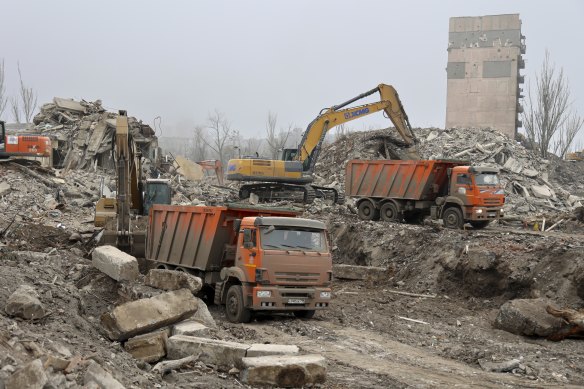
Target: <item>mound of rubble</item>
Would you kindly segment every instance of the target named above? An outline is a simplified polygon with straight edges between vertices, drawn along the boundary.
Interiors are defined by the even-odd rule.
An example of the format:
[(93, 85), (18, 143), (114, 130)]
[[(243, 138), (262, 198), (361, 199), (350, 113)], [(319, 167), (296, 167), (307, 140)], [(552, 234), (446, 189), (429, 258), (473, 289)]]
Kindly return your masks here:
[[(420, 156), (424, 159), (452, 159), (468, 161), (473, 164), (484, 166), (496, 167), (501, 170), (501, 181), (505, 188), (506, 196), (505, 210), (508, 216), (524, 216), (529, 214), (533, 217), (554, 213), (570, 212), (583, 205), (581, 180), (576, 180), (581, 190), (575, 190), (573, 182), (564, 189), (563, 182), (553, 181), (556, 163), (542, 158), (506, 136), (494, 130), (486, 129), (448, 129), (429, 128), (414, 130), (420, 142), (418, 146)], [(316, 166), (316, 183), (322, 185), (331, 185), (340, 190), (344, 190), (344, 168), (350, 159), (383, 159), (391, 156), (391, 130), (381, 130), (352, 133), (323, 148), (320, 159)]]

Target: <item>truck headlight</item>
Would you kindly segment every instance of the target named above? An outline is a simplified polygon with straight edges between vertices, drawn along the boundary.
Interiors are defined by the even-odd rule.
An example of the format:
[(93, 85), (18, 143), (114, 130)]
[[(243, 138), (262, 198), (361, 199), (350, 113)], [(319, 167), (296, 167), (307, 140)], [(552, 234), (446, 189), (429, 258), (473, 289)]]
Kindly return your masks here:
[(320, 298), (331, 298), (331, 292), (329, 291), (324, 291), (320, 292)]
[(481, 209), (477, 209), (476, 212), (478, 214), (482, 214), (483, 212), (483, 210)]
[(260, 298), (270, 298), (271, 296), (271, 291), (267, 290), (258, 290), (256, 293), (257, 297)]

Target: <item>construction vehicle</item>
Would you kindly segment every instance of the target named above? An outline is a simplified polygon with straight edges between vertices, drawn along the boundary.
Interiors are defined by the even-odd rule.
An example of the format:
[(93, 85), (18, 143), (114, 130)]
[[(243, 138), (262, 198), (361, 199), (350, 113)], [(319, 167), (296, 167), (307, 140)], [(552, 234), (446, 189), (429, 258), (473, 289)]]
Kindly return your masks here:
[(0, 159), (6, 159), (12, 157), (50, 157), (52, 150), (52, 144), (49, 137), (37, 135), (6, 135), (5, 121), (0, 121), (0, 129), (1, 133), (0, 142)]
[[(342, 203), (344, 198), (336, 189), (312, 185), (313, 175), (326, 133), (336, 126), (381, 111), (391, 120), (407, 147), (411, 149), (415, 147), (416, 140), (407, 116), (396, 91), (392, 86), (381, 84), (375, 88), (347, 101), (324, 110), (309, 124), (298, 147), (294, 149), (284, 149), (280, 160), (273, 160), (252, 158), (229, 160), (226, 179), (235, 181), (256, 182), (242, 185), (239, 192), (239, 197), (246, 200), (252, 192), (259, 196), (260, 201), (286, 199), (298, 200), (298, 196), (305, 203), (311, 203), (315, 197), (320, 197), (333, 200), (338, 203)], [(378, 92), (380, 96), (380, 101), (349, 108), (344, 107)], [(416, 159), (417, 152), (409, 159)]]
[(357, 199), (356, 203), (358, 216), (363, 220), (372, 220), (418, 222), (428, 215), (435, 219), (442, 219), (446, 228), (462, 228), (467, 221), (476, 229), (485, 227), (492, 221), (503, 216), (504, 190), (499, 183), (498, 168), (468, 166), (466, 161), (432, 160), (410, 160), (406, 161), (384, 160), (352, 160), (347, 163), (345, 187), (346, 195)]
[(146, 259), (155, 263), (158, 268), (189, 272), (201, 278), (217, 304), (225, 304), (227, 318), (232, 322), (249, 322), (255, 312), (292, 312), (296, 317), (311, 318), (317, 310), (327, 309), (331, 299), (332, 262), (325, 224), (319, 221), (297, 218), (297, 211), (283, 208), (272, 208), (235, 205), (216, 207), (153, 205), (149, 217), (146, 242)]
[(224, 185), (224, 177), (223, 166), (220, 160), (204, 160), (202, 161), (196, 161), (195, 163), (199, 165), (205, 170), (212, 170), (214, 171), (218, 182), (220, 186)]
[[(155, 203), (170, 204), (171, 192), (168, 180), (147, 180), (145, 184), (142, 177), (141, 154), (129, 131), (128, 117), (126, 111), (120, 110), (117, 118), (113, 149), (116, 173), (116, 198), (101, 197), (96, 204), (94, 225), (98, 227), (104, 227), (103, 235), (100, 240), (100, 244), (106, 244), (115, 246), (122, 250), (139, 256), (144, 254), (145, 226), (140, 226), (137, 218), (131, 216), (142, 215)], [(145, 206), (144, 190), (146, 194), (146, 209)]]
[(571, 153), (567, 153), (565, 159), (569, 161), (584, 161), (584, 149), (580, 151), (576, 151)]

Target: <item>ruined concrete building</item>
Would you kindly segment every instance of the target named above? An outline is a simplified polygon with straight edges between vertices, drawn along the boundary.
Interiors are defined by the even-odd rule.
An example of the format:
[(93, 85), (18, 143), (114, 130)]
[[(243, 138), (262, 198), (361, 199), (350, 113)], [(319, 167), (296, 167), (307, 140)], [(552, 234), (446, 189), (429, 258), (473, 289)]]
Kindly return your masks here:
[(521, 21), (518, 14), (450, 18), (447, 73), (447, 101), (446, 128), (457, 127), (493, 128), (514, 139), (518, 127), (522, 125), (518, 118), (523, 109), (519, 102), (522, 90), (520, 86), (524, 81), (524, 77), (519, 72), (524, 68), (525, 38), (521, 33)]

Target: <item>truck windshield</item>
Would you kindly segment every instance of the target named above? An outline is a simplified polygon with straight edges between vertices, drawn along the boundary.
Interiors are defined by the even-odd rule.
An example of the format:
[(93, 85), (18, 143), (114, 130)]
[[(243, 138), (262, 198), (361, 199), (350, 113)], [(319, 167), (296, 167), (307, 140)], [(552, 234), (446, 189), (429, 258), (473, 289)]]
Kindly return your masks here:
[(261, 244), (262, 248), (267, 249), (297, 250), (308, 251), (327, 252), (327, 245), (324, 231), (320, 230), (299, 229), (298, 227), (286, 227), (270, 226), (261, 229)]
[(476, 185), (481, 186), (495, 186), (499, 185), (499, 179), (497, 174), (495, 173), (480, 173), (475, 176), (476, 184)]

